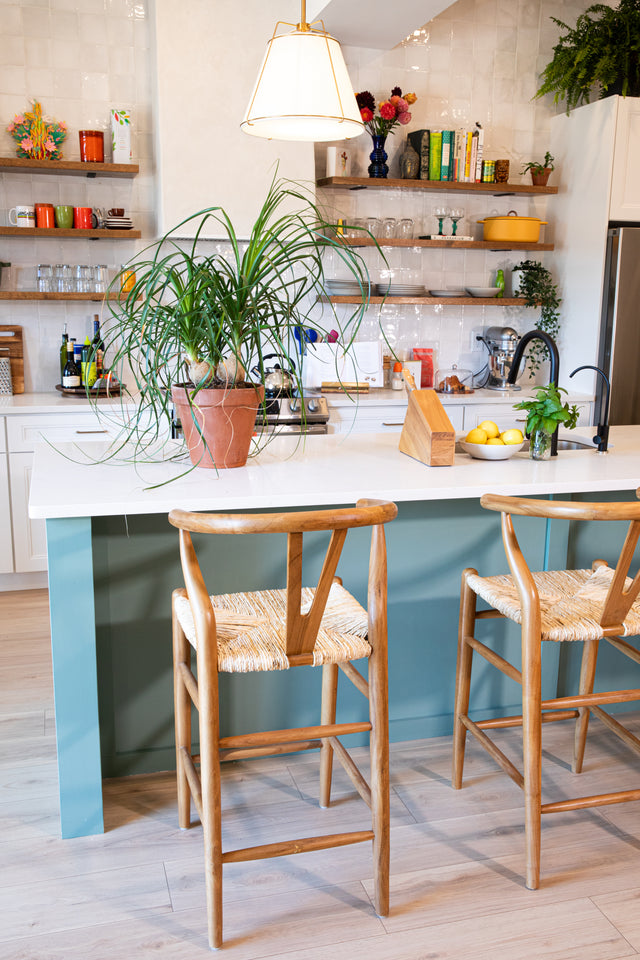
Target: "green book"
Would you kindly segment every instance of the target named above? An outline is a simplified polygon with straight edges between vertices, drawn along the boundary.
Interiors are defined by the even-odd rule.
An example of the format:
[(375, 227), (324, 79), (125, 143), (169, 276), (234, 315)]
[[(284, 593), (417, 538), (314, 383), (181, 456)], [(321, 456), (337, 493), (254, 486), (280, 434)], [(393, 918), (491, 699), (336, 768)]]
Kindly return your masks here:
[(450, 180), (450, 171), (452, 152), (452, 136), (453, 132), (449, 130), (443, 130), (442, 134), (441, 159), (440, 180), (445, 181)]
[(442, 152), (442, 131), (435, 131), (431, 133), (430, 140), (429, 175), (429, 179), (437, 181), (441, 180)]

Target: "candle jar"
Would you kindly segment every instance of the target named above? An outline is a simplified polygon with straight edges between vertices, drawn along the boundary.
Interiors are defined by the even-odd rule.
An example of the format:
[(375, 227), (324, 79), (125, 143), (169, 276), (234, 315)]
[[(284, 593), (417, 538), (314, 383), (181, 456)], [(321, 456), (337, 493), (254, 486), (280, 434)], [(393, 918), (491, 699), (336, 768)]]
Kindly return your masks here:
[(104, 162), (104, 136), (103, 131), (97, 130), (79, 130), (80, 156), (82, 162)]

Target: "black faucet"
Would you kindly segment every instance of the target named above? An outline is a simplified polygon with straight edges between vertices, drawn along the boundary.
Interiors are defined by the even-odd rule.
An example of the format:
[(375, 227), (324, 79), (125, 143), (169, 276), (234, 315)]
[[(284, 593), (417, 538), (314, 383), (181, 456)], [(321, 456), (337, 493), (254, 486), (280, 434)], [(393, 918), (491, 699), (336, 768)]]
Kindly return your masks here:
[[(540, 339), (547, 347), (550, 358), (550, 370), (549, 383), (553, 383), (558, 387), (559, 365), (559, 355), (556, 343), (550, 335), (544, 331), (535, 329), (524, 334), (518, 342), (511, 364), (510, 372), (507, 379), (509, 384), (515, 384), (524, 352), (531, 340)], [(558, 430), (557, 425), (551, 437), (551, 456), (557, 456)]]
[(601, 407), (601, 422), (597, 427), (597, 434), (593, 438), (593, 442), (597, 445), (598, 453), (604, 453), (608, 452), (608, 446), (609, 424), (608, 420), (610, 393), (610, 381), (608, 376), (601, 368), (591, 365), (582, 365), (577, 368), (570, 374), (570, 378), (574, 376), (577, 372), (587, 369), (593, 370), (601, 376), (604, 381), (606, 387), (604, 401)]

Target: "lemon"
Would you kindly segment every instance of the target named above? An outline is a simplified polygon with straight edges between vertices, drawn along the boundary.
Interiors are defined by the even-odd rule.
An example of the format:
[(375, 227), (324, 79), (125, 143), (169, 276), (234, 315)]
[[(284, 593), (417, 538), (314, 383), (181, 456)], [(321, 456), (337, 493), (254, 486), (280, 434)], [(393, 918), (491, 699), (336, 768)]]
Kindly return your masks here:
[(504, 441), (499, 437), (492, 437), (494, 438), (489, 438), (487, 441), (487, 445), (505, 445), (505, 441)]
[(479, 429), (484, 430), (486, 433), (488, 438), (491, 439), (497, 438), (499, 436), (500, 432), (499, 428), (495, 422), (488, 420), (486, 420), (479, 424)]
[(469, 432), (465, 438), (466, 442), (478, 444), (487, 444), (488, 436), (484, 429), (477, 427)]
[(512, 428), (503, 432), (500, 436), (504, 443), (508, 445), (522, 443), (524, 439), (522, 432), (517, 428)]

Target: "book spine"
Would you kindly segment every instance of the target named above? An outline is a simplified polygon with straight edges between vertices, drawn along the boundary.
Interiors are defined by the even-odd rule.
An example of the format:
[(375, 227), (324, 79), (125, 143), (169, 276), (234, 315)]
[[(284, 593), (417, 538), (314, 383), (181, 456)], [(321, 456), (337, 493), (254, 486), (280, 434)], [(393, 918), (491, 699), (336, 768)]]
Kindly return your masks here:
[(472, 133), (473, 132), (468, 131), (466, 134), (465, 155), (464, 176), (464, 182), (469, 182), (470, 178), (471, 168)]
[(484, 131), (481, 125), (476, 121), (476, 130), (475, 134), (477, 137), (477, 154), (475, 172), (475, 182), (481, 182), (482, 178), (483, 149), (484, 137)]
[(430, 149), (430, 130), (424, 130), (422, 134), (420, 155), (421, 159), (420, 168), (420, 179), (429, 180)]
[(470, 182), (475, 182), (475, 175), (477, 159), (478, 141), (478, 133), (476, 131), (472, 133), (472, 141), (470, 161), (470, 174), (469, 178)]
[(442, 133), (441, 168), (440, 177), (440, 181), (448, 181), (450, 178), (451, 142), (451, 131), (445, 129)]
[(455, 130), (450, 131), (451, 135), (451, 149), (449, 167), (449, 180), (454, 182), (455, 178)]
[(442, 131), (432, 131), (430, 139), (429, 180), (439, 181), (441, 174), (442, 146)]
[(464, 174), (464, 162), (466, 142), (466, 133), (463, 128), (459, 128), (456, 132), (455, 143), (455, 162), (456, 166), (455, 179), (457, 181), (463, 180)]

